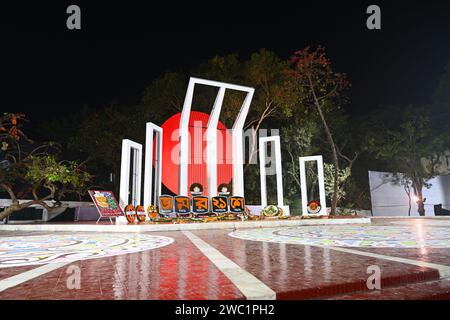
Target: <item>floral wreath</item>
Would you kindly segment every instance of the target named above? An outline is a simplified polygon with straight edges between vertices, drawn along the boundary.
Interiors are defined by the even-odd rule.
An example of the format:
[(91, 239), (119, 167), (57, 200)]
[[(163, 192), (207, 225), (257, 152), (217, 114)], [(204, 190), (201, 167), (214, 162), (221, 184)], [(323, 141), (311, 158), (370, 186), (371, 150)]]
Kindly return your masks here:
[(319, 202), (315, 200), (311, 200), (307, 205), (307, 210), (309, 214), (316, 214), (320, 212), (322, 208), (321, 207), (320, 202)]
[[(276, 207), (278, 206), (272, 205), (267, 205), (262, 211), (262, 215), (266, 217), (272, 217), (279, 216), (280, 214), (280, 210), (281, 208)], [(282, 210), (281, 210), (281, 214), (282, 214)]]
[(147, 214), (150, 220), (151, 218), (152, 220), (157, 218), (159, 213), (158, 210), (157, 206), (153, 205), (150, 205), (147, 209)]
[(197, 192), (202, 193), (204, 189), (202, 184), (195, 182), (191, 184), (190, 188), (190, 192), (191, 194), (196, 193), (195, 189), (197, 188), (200, 190)]
[(218, 193), (222, 193), (222, 189), (225, 188), (226, 188), (227, 192), (226, 190), (226, 193), (231, 193), (231, 190), (230, 185), (231, 184), (223, 183), (219, 185), (217, 189)]
[(136, 215), (139, 222), (144, 222), (146, 220), (146, 216), (144, 207), (142, 205), (138, 205), (136, 208)]
[(128, 222), (128, 223), (133, 224), (135, 221), (136, 217), (136, 213), (135, 208), (132, 204), (128, 204), (124, 209), (125, 213), (125, 216)]

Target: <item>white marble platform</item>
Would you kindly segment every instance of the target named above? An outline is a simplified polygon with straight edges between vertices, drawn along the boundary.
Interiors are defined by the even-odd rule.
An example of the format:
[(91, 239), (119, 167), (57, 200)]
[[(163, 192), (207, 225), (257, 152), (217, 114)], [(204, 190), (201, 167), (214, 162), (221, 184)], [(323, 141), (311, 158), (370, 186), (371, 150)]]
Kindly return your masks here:
[(291, 220), (282, 220), (242, 221), (217, 222), (199, 223), (171, 224), (141, 224), (127, 225), (87, 224), (24, 224), (0, 225), (0, 231), (49, 231), (72, 232), (125, 232), (132, 233), (147, 232), (170, 231), (200, 230), (213, 229), (233, 229), (256, 228), (265, 228), (285, 226), (318, 225), (362, 224), (371, 224), (370, 218), (340, 218), (338, 219), (313, 219)]

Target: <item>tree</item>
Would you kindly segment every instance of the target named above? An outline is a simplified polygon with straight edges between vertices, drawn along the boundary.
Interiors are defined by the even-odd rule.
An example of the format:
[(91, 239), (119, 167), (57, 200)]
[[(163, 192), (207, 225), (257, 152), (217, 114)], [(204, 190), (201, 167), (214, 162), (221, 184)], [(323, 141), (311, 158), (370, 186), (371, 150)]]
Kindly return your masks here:
[(367, 145), (366, 147), (375, 157), (388, 163), (388, 168), (394, 171), (402, 174), (400, 178), (395, 174), (393, 179), (402, 185), (408, 194), (412, 188), (418, 207), (419, 215), (424, 216), (425, 212), (423, 193), (423, 188), (427, 188), (431, 187), (429, 180), (439, 174), (438, 169), (440, 162), (440, 156), (445, 151), (448, 141), (447, 135), (436, 133), (432, 125), (429, 114), (425, 108), (414, 108), (410, 106), (405, 108), (401, 115), (401, 122), (392, 127), (388, 127), (389, 121), (385, 121), (386, 115), (382, 113), (379, 115), (375, 116), (370, 126), (372, 129), (366, 138)]
[[(287, 195), (297, 197), (300, 193), (301, 188), (298, 161), (299, 157), (304, 156), (310, 156), (315, 154), (318, 150), (313, 138), (317, 135), (318, 128), (315, 122), (298, 120), (291, 125), (282, 129), (282, 141), (285, 148), (286, 157), (284, 157), (285, 167), (285, 173), (284, 180), (286, 181), (286, 185), (289, 186), (286, 190)], [(313, 182), (310, 178), (308, 181)], [(311, 191), (307, 193), (311, 195)], [(312, 186), (310, 190), (314, 189)]]
[[(96, 172), (95, 180), (96, 184), (104, 187), (112, 183), (112, 187), (117, 193), (119, 185), (118, 182), (120, 174), (121, 149), (122, 139), (130, 139), (136, 141), (144, 141), (145, 125), (138, 122), (143, 120), (135, 111), (134, 107), (122, 108), (116, 105), (111, 105), (100, 111), (92, 110), (86, 116), (74, 129), (74, 133), (68, 142), (68, 147), (86, 160), (85, 163), (91, 172)], [(112, 173), (112, 181), (109, 180)]]
[[(246, 166), (246, 170), (250, 169), (249, 164), (256, 163), (255, 158), (258, 151), (257, 140), (257, 132), (268, 119), (285, 119), (291, 117), (294, 113), (290, 104), (284, 103), (283, 88), (287, 75), (286, 71), (287, 63), (283, 61), (272, 51), (265, 49), (261, 49), (257, 52), (253, 53), (248, 61), (240, 61), (238, 56), (234, 54), (223, 56), (217, 56), (200, 66), (194, 73), (198, 76), (225, 82), (229, 82), (254, 87), (255, 91), (245, 125), (244, 130), (251, 129), (251, 139), (249, 147), (249, 160)], [(233, 124), (232, 120), (236, 117), (242, 105), (244, 97), (242, 93), (229, 91), (224, 99), (224, 107), (221, 117), (225, 124), (229, 126)]]
[[(51, 143), (34, 146), (34, 142), (27, 138), (22, 129), (22, 123), (26, 120), (23, 114), (11, 114), (5, 113), (0, 119), (0, 142), (2, 146), (0, 156), (0, 188), (7, 193), (12, 202), (10, 206), (0, 212), (0, 221), (14, 213), (34, 205), (39, 205), (50, 211), (60, 207), (62, 198), (69, 193), (75, 193), (81, 195), (86, 189), (87, 184), (91, 178), (90, 174), (83, 170), (83, 165), (73, 161), (57, 160), (57, 147)], [(32, 197), (32, 200), (18, 201), (28, 196)]]
[[(192, 76), (253, 87), (255, 92), (244, 129), (251, 129), (250, 134), (248, 161), (245, 166), (246, 184), (246, 189), (256, 200), (258, 196), (259, 176), (258, 167), (250, 164), (256, 164), (256, 157), (258, 152), (257, 135), (259, 129), (272, 120), (286, 120), (295, 115), (294, 106), (283, 102), (287, 96), (283, 95), (283, 86), (288, 76), (287, 71), (287, 62), (282, 60), (274, 53), (266, 49), (262, 49), (257, 52), (253, 53), (248, 60), (242, 60), (235, 54), (216, 56), (199, 65), (191, 71)], [(153, 81), (144, 93), (140, 115), (140, 119), (153, 119), (150, 121), (162, 122), (170, 116), (181, 110), (188, 81), (188, 75), (181, 72), (168, 72), (163, 76)], [(244, 101), (245, 94), (237, 91), (227, 90), (224, 100), (220, 120), (230, 129)], [(217, 89), (198, 85), (195, 89), (193, 104), (194, 110), (209, 112), (217, 94)]]
[[(335, 186), (335, 169), (333, 164), (324, 163), (324, 173), (325, 195), (330, 198), (334, 193), (336, 189)], [(338, 202), (345, 198), (346, 194), (345, 187), (344, 189), (344, 184), (351, 174), (350, 167), (346, 167), (339, 170), (338, 174), (337, 193)]]
[[(199, 65), (191, 72), (192, 76), (254, 87), (255, 92), (244, 129), (253, 128), (255, 133), (259, 130), (268, 119), (287, 119), (295, 115), (297, 107), (285, 101), (290, 97), (284, 89), (288, 76), (287, 71), (288, 62), (281, 60), (273, 51), (262, 49), (257, 52), (253, 53), (248, 60), (244, 61), (235, 54), (216, 56)], [(162, 76), (156, 79), (146, 88), (143, 95), (141, 116), (145, 118), (152, 118), (160, 122), (177, 112), (181, 111), (189, 76), (182, 72), (167, 72)], [(221, 113), (221, 119), (227, 126), (231, 126), (242, 105), (244, 97), (242, 93), (228, 90), (224, 100), (224, 107)], [(210, 110), (218, 90), (210, 88), (197, 87), (192, 105), (197, 109)], [(255, 134), (250, 150), (249, 158), (252, 159), (257, 153), (257, 140)]]
[(172, 115), (176, 113), (181, 112), (183, 105), (188, 80), (187, 76), (179, 72), (168, 71), (161, 76), (152, 81), (148, 87), (144, 91), (139, 112), (140, 118), (157, 124), (161, 124)]
[(401, 186), (404, 190), (408, 198), (408, 216), (412, 215), (411, 214), (412, 204), (412, 196), (411, 192), (412, 187), (412, 183), (411, 179), (407, 176), (401, 173), (396, 172), (391, 175), (392, 174), (387, 174), (385, 178), (391, 183), (395, 185)]
[[(246, 137), (250, 135), (249, 154), (246, 158), (245, 173), (245, 188), (250, 198), (258, 198), (259, 175), (258, 166), (252, 165), (257, 163), (258, 145), (258, 130), (268, 126), (272, 128), (280, 128), (298, 123), (298, 119), (304, 119), (316, 123), (321, 121), (316, 112), (311, 112), (311, 106), (316, 108), (309, 89), (300, 85), (298, 74), (301, 68), (295, 68), (287, 61), (281, 59), (272, 51), (262, 49), (252, 54), (246, 61), (235, 54), (216, 56), (199, 65), (190, 72), (192, 76), (254, 87), (255, 92), (245, 125)], [(183, 71), (169, 71), (151, 82), (144, 92), (140, 105), (128, 109), (112, 106), (100, 111), (90, 110), (83, 118), (78, 121), (72, 137), (66, 139), (71, 153), (89, 158), (87, 164), (92, 172), (99, 173), (95, 179), (102, 184), (98, 177), (104, 177), (111, 172), (117, 173), (120, 161), (120, 141), (124, 138), (130, 138), (136, 141), (144, 141), (145, 122), (151, 121), (160, 125), (168, 118), (174, 114), (181, 111), (188, 82), (188, 73)], [(319, 96), (321, 112), (328, 117), (325, 123), (328, 132), (335, 131), (332, 141), (336, 147), (329, 150), (337, 151), (340, 158), (346, 158), (342, 154), (342, 145), (346, 144), (343, 133), (347, 122), (340, 107), (340, 102), (345, 99), (343, 94), (345, 79), (338, 83), (342, 77), (334, 74), (328, 66), (319, 65), (314, 61), (314, 72), (324, 72), (328, 78), (325, 84), (312, 88), (322, 95), (322, 89), (330, 89), (333, 82), (340, 84), (326, 96)], [(244, 93), (227, 89), (220, 118), (227, 127), (231, 127), (244, 101)], [(211, 88), (200, 85), (194, 89), (193, 110), (209, 112), (217, 94), (217, 88)], [(318, 74), (311, 74), (313, 81)], [(315, 147), (324, 143), (320, 141)], [(300, 131), (291, 134), (302, 134)]]
[(340, 160), (346, 161), (350, 169), (357, 156), (357, 154), (352, 158), (345, 156), (339, 147), (331, 130), (326, 114), (335, 110), (339, 110), (346, 101), (345, 92), (350, 86), (345, 74), (334, 72), (331, 66), (331, 62), (325, 55), (325, 50), (321, 47), (314, 49), (308, 47), (294, 53), (290, 60), (290, 66), (289, 73), (293, 80), (286, 88), (287, 90), (295, 95), (294, 103), (301, 105), (306, 110), (315, 110), (320, 118), (332, 156), (334, 175), (333, 190), (331, 202), (331, 214), (335, 215), (339, 196), (339, 184)]
[(273, 52), (262, 48), (259, 52), (252, 54), (249, 60), (245, 63), (244, 74), (244, 81), (250, 86), (255, 87), (255, 94), (252, 103), (251, 109), (244, 129), (252, 128), (252, 142), (249, 149), (249, 163), (253, 163), (252, 159), (258, 153), (256, 134), (267, 119), (286, 119), (292, 117), (294, 112), (289, 104), (285, 103), (286, 96), (283, 96), (283, 86), (286, 81), (287, 74), (286, 73), (287, 64), (283, 61)]

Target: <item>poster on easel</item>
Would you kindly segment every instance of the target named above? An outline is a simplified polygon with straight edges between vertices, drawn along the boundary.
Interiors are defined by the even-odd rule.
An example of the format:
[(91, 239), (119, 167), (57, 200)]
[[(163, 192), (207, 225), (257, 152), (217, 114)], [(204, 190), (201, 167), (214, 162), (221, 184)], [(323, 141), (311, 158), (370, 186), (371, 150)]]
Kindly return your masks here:
[(111, 217), (123, 216), (123, 212), (119, 205), (119, 204), (112, 191), (98, 190), (88, 190), (89, 194), (91, 197), (99, 213), (99, 218), (97, 222), (102, 218), (109, 218), (112, 224)]

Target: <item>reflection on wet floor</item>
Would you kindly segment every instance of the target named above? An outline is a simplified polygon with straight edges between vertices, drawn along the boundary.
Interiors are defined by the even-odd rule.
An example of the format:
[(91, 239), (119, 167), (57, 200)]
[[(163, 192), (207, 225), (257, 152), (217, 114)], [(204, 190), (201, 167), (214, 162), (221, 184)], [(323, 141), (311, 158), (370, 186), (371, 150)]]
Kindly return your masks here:
[[(234, 230), (201, 230), (192, 232), (238, 266), (251, 274), (275, 291), (278, 299), (325, 299), (330, 298), (355, 299), (428, 298), (432, 297), (444, 299), (450, 295), (450, 287), (440, 276), (436, 269), (337, 251), (327, 246), (321, 247), (299, 243), (298, 238), (309, 237), (309, 241), (328, 241), (354, 245), (350, 248), (359, 251), (434, 263), (450, 267), (450, 220), (414, 219), (374, 219), (372, 226), (335, 226), (331, 228), (304, 226), (296, 228), (272, 229)], [(0, 292), (0, 299), (244, 299), (245, 297), (215, 263), (209, 259), (181, 232), (143, 233), (173, 239), (173, 243), (137, 252), (114, 255), (76, 261), (64, 267), (47, 273), (9, 289)], [(366, 284), (368, 267), (373, 265), (380, 266), (383, 289), (379, 292), (368, 292)], [(77, 290), (68, 290), (66, 268), (72, 265), (79, 267), (81, 271), (81, 288)], [(33, 264), (19, 267), (0, 268), (0, 281), (37, 267)], [(8, 232), (7, 237), (19, 237), (27, 234)], [(387, 242), (388, 246), (374, 246)], [(414, 246), (413, 242), (426, 245)], [(46, 235), (40, 232), (32, 235)], [(1, 238), (7, 233), (0, 233)]]

